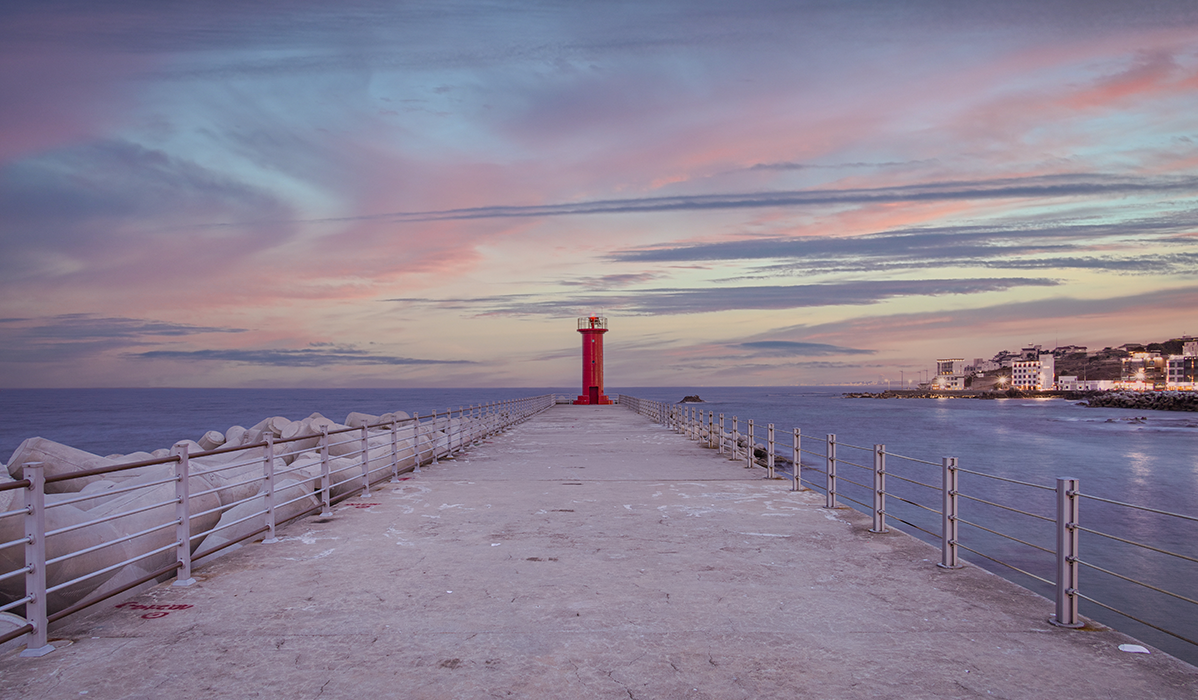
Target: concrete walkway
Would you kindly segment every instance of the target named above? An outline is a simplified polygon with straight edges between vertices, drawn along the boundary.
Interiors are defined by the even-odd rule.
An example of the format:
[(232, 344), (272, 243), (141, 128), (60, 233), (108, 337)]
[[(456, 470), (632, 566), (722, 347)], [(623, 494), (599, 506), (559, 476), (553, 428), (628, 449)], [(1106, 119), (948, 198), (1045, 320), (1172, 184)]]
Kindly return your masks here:
[(852, 510), (825, 510), (817, 493), (790, 493), (788, 481), (770, 481), (618, 406), (559, 406), (460, 457), (340, 505), (332, 518), (313, 517), (288, 526), (277, 544), (252, 544), (199, 570), (192, 588), (160, 586), (120, 604), (111, 601), (51, 631), (58, 650), (42, 658), (0, 657), (1, 698), (623, 698), (791, 698), (964, 697), (1193, 698), (1198, 695), (1198, 669), (1163, 654), (1122, 653), (1117, 646), (1134, 640), (1105, 629), (1069, 631), (1047, 625), (1050, 602), (976, 568), (940, 571), (935, 550), (903, 534), (868, 534), (869, 521)]

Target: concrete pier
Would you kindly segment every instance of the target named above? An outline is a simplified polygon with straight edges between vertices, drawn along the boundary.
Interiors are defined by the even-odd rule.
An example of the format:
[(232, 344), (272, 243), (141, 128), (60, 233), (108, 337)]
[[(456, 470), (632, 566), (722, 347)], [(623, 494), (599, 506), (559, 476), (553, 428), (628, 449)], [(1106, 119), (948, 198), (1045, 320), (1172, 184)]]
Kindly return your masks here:
[(937, 550), (901, 533), (870, 534), (868, 518), (848, 509), (824, 510), (822, 494), (789, 492), (789, 481), (771, 481), (619, 406), (558, 406), (460, 456), (342, 503), (331, 518), (310, 517), (282, 528), (277, 544), (253, 543), (195, 571), (196, 584), (185, 588), (164, 584), (130, 598), (103, 603), (50, 630), (55, 652), (39, 658), (0, 655), (0, 698), (176, 698), (788, 698), (967, 697), (1192, 698), (1198, 695), (1198, 669), (1159, 652), (1126, 653), (1118, 645), (1137, 642), (1103, 627), (1064, 631), (1048, 624), (1051, 602), (972, 566), (952, 571), (936, 568)]

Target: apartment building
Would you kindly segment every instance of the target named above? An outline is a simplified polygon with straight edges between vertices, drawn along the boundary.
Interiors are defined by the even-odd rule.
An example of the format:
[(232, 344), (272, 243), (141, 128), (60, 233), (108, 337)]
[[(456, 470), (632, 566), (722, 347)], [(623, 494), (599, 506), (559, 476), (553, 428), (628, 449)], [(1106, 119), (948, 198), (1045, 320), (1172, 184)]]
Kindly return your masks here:
[(1055, 373), (1055, 357), (1051, 354), (1040, 354), (1037, 359), (1030, 359), (1016, 360), (1012, 362), (1012, 368), (1011, 383), (1013, 387), (1021, 390), (1032, 391), (1052, 390), (1056, 388)]
[(937, 372), (932, 382), (932, 388), (942, 390), (965, 390), (965, 362), (963, 358), (949, 358), (936, 360)]

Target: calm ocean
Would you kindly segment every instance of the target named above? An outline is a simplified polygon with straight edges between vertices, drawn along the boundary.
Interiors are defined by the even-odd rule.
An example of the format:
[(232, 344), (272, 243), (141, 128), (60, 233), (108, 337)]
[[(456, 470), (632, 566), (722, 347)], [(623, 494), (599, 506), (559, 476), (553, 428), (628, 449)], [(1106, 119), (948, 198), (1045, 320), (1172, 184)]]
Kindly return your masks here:
[[(1198, 414), (1082, 407), (1064, 400), (846, 399), (841, 394), (861, 387), (697, 388), (608, 388), (608, 393), (672, 402), (697, 392), (705, 401), (701, 409), (725, 414), (727, 428), (735, 415), (743, 432), (748, 418), (755, 419), (761, 441), (767, 422), (777, 425), (780, 453), (789, 454), (791, 430), (799, 426), (804, 438), (804, 466), (821, 466), (825, 435), (837, 434), (844, 497), (869, 503), (869, 489), (847, 482), (871, 483), (871, 473), (852, 464), (871, 465), (870, 446), (885, 443), (887, 451), (939, 464), (941, 456), (956, 456), (962, 468), (1054, 488), (1056, 477), (1078, 477), (1084, 494), (1198, 516)], [(340, 422), (351, 410), (377, 414), (397, 410), (424, 414), (488, 401), (549, 393), (572, 394), (573, 389), (380, 389), (374, 390), (162, 389), (0, 390), (0, 457), (6, 460), (23, 439), (37, 435), (102, 455), (160, 448), (234, 425), (249, 426), (275, 414), (298, 420), (316, 411)], [(1198, 599), (1198, 566), (1178, 558), (1146, 552), (1091, 533), (1082, 532), (1082, 561)], [(1198, 559), (1198, 524), (1083, 499), (1081, 525)], [(1198, 640), (1198, 608), (1084, 567), (1080, 584), (1084, 594)], [(1048, 516), (1055, 514), (1054, 493), (963, 473), (960, 488), (964, 494)], [(962, 518), (1051, 549), (1054, 541), (1052, 524), (966, 499), (962, 504)], [(1047, 579), (1054, 577), (1052, 556), (963, 524), (962, 544)], [(1127, 632), (1196, 664), (1198, 649), (1084, 601), (1081, 613)], [(890, 458), (888, 473), (939, 487), (940, 467)], [(887, 508), (891, 515), (937, 533), (940, 516), (891, 498)], [(898, 495), (938, 509), (939, 492), (891, 477), (886, 486)], [(965, 552), (962, 556), (1047, 596), (1052, 590), (1030, 578)], [(803, 477), (822, 485), (822, 475), (805, 469)], [(927, 540), (928, 536), (892, 520), (896, 527)]]

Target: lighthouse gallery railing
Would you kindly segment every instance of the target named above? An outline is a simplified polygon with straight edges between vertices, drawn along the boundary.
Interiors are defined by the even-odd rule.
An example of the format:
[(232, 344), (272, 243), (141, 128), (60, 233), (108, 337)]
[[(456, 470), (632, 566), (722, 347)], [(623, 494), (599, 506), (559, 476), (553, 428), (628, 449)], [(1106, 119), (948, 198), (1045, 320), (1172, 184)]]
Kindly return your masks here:
[[(1177, 630), (1187, 617), (1198, 620), (1198, 599), (1107, 568), (1083, 557), (1078, 540), (1081, 532), (1159, 555), (1184, 564), (1198, 564), (1198, 558), (1080, 525), (1081, 502), (1103, 503), (1132, 513), (1147, 514), (1198, 524), (1198, 518), (1082, 493), (1078, 478), (1058, 478), (1053, 487), (962, 468), (957, 457), (943, 457), (938, 463), (886, 451), (885, 445), (859, 446), (838, 441), (834, 433), (818, 439), (801, 433), (799, 427), (780, 435), (770, 423), (764, 432), (750, 419), (742, 429), (739, 419), (693, 407), (618, 395), (618, 403), (750, 467), (763, 467), (771, 479), (780, 472), (789, 475), (793, 491), (812, 489), (825, 494), (825, 508), (837, 508), (843, 500), (872, 516), (871, 533), (887, 533), (890, 519), (925, 534), (940, 544), (940, 568), (961, 568), (961, 549), (1052, 588), (1056, 610), (1049, 620), (1056, 626), (1080, 628), (1085, 624), (1078, 612), (1081, 599), (1183, 642), (1198, 646), (1193, 632)], [(1178, 602), (1188, 614), (1157, 623), (1085, 593), (1078, 576), (1083, 568)], [(963, 526), (1054, 558), (1055, 575), (1050, 579), (1001, 558), (1000, 554), (965, 545), (960, 532)], [(1056, 513), (1046, 514), (961, 491), (960, 475), (1002, 484), (1007, 490), (1030, 489), (1053, 496)], [(1008, 516), (1017, 516), (1050, 527), (1055, 546), (1043, 546), (1011, 532)], [(940, 527), (937, 532), (887, 508), (889, 498), (938, 518)], [(940, 484), (929, 483), (920, 472), (894, 469), (900, 465), (917, 465), (924, 475), (940, 473)], [(978, 510), (1001, 515), (984, 522), (965, 513), (976, 505)], [(890, 479), (914, 488), (897, 489), (887, 484)], [(853, 498), (849, 493), (869, 493), (869, 501)], [(1198, 580), (1198, 568), (1187, 580)], [(803, 479), (804, 470), (813, 478)]]

